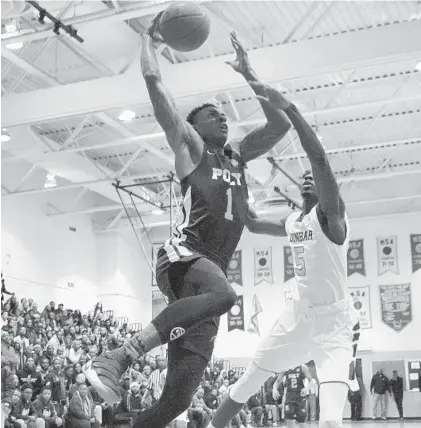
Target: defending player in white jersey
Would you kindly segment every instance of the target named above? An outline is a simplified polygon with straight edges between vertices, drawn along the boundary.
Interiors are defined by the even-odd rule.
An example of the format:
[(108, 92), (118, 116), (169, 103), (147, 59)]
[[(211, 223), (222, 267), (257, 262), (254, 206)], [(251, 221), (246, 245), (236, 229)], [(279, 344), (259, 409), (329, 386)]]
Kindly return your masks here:
[(358, 317), (347, 289), (347, 250), (349, 238), (349, 225), (345, 210), (345, 205), (340, 195), (338, 186), (324, 150), (312, 128), (304, 119), (294, 104), (283, 98), (282, 107), (294, 126), (313, 169), (302, 176), (301, 194), (303, 199), (303, 212), (293, 213), (284, 221), (276, 222), (272, 220), (259, 218), (250, 210), (247, 226), (251, 232), (279, 236), (287, 236), (291, 247), (294, 261), (295, 278), (298, 288), (298, 295), (288, 300), (282, 314), (260, 345), (246, 372), (234, 386), (213, 417), (210, 428), (223, 428), (261, 384), (271, 375), (302, 364), (311, 359), (315, 360), (320, 386), (320, 428), (336, 428), (342, 426), (342, 414), (348, 391), (351, 363), (355, 360), (356, 344), (359, 334)]

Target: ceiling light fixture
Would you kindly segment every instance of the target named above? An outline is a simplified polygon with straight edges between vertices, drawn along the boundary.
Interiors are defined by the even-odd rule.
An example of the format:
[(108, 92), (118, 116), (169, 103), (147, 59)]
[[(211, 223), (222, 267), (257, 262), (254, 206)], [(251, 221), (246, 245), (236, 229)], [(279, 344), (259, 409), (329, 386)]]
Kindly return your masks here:
[(53, 188), (57, 186), (56, 177), (55, 179), (55, 174), (52, 173), (48, 173), (47, 176), (46, 181), (44, 185), (44, 188)]
[(1, 132), (1, 141), (2, 143), (6, 143), (10, 142), (12, 138), (10, 134), (6, 129), (2, 129)]
[(153, 209), (151, 212), (152, 215), (160, 215), (164, 214), (165, 211), (164, 210), (160, 208), (155, 208), (157, 209)]
[(136, 113), (134, 111), (130, 110), (125, 110), (119, 115), (118, 119), (121, 121), (128, 121), (132, 120), (136, 117)]

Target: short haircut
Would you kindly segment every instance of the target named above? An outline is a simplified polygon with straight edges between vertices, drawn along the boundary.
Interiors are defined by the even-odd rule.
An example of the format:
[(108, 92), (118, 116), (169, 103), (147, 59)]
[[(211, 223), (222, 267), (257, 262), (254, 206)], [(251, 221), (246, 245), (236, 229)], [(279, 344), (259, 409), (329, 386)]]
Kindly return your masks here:
[(24, 391), (27, 389), (33, 390), (33, 386), (29, 383), (24, 383), (26, 384), (22, 385), (21, 390)]
[(187, 119), (187, 122), (193, 125), (196, 115), (201, 111), (206, 108), (213, 107), (213, 108), (217, 108), (218, 107), (214, 104), (210, 103), (205, 103), (201, 105), (196, 107), (192, 110), (190, 112), (187, 116), (186, 121)]
[(42, 393), (46, 390), (50, 390), (48, 391), (52, 392), (52, 388), (49, 386), (48, 385), (44, 386), (41, 390), (41, 394)]

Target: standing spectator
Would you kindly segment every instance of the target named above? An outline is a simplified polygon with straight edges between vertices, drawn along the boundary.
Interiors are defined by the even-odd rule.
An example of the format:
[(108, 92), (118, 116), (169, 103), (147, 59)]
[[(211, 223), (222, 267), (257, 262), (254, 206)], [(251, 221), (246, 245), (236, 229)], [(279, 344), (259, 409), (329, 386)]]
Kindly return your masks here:
[(65, 346), (64, 339), (64, 334), (63, 329), (60, 328), (51, 338), (48, 343), (48, 345), (52, 346), (54, 350), (55, 353), (57, 353), (58, 348), (61, 346)]
[(19, 330), (19, 335), (14, 338), (14, 342), (16, 343), (20, 343), (22, 349), (24, 353), (28, 347), (30, 344), (29, 340), (26, 336), (27, 332), (25, 327), (21, 326)]
[(390, 384), (391, 394), (393, 394), (394, 399), (396, 403), (399, 415), (399, 419), (401, 420), (405, 419), (403, 417), (403, 381), (402, 377), (398, 376), (398, 372), (394, 369), (392, 379), (390, 380)]
[(62, 363), (58, 357), (53, 360), (51, 372), (46, 376), (45, 381), (45, 385), (50, 387), (52, 392), (51, 394), (51, 398), (58, 416), (62, 418), (64, 411), (64, 406), (66, 401), (65, 378), (61, 371)]
[(167, 368), (167, 361), (165, 357), (157, 357), (157, 369), (151, 373), (149, 380), (148, 388), (152, 393), (154, 401), (159, 400), (166, 380)]
[(94, 414), (94, 405), (92, 400), (88, 393), (88, 389), (87, 385), (83, 383), (79, 385), (76, 393), (75, 393), (70, 401), (68, 418), (69, 422), (69, 426), (73, 428), (90, 428), (94, 426), (100, 426), (96, 421)]
[(51, 400), (51, 387), (45, 386), (40, 394), (33, 404), (37, 418), (42, 418), (45, 422), (45, 428), (54, 428), (61, 427), (62, 421), (57, 415), (54, 405)]
[(24, 384), (22, 387), (22, 393), (21, 397), (20, 402), (16, 404), (12, 410), (11, 414), (16, 418), (16, 422), (19, 426), (23, 426), (29, 428), (40, 428), (44, 427), (45, 423), (41, 418), (37, 418), (35, 414), (35, 410), (31, 402), (31, 400), (33, 393), (32, 386), (29, 384)]
[(1, 327), (2, 329), (8, 326), (8, 312), (6, 311), (2, 311), (1, 318)]
[(373, 419), (379, 418), (377, 413), (379, 402), (381, 407), (381, 418), (386, 421), (387, 417), (386, 404), (386, 392), (389, 388), (389, 380), (383, 373), (383, 369), (379, 369), (372, 379), (370, 385), (370, 391), (373, 395)]
[(316, 420), (316, 409), (317, 405), (318, 389), (318, 385), (316, 379), (312, 378), (309, 382), (308, 387), (309, 392), (308, 399), (308, 418), (311, 422)]
[(14, 296), (14, 293), (9, 292), (6, 288), (5, 283), (2, 272), (1, 275), (1, 304), (3, 307), (4, 295), (5, 294), (9, 295)]
[(101, 312), (102, 315), (103, 314), (102, 303), (100, 302), (98, 302), (95, 307), (93, 315), (93, 320), (95, 320)]

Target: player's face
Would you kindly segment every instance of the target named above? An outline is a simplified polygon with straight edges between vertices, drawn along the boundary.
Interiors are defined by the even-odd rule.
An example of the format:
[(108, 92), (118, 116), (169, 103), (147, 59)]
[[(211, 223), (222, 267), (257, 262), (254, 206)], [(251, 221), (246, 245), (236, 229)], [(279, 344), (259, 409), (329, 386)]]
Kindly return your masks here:
[(311, 172), (307, 172), (302, 178), (301, 187), (301, 195), (303, 199), (314, 198), (318, 198), (317, 190), (314, 181), (313, 176)]
[(206, 107), (197, 113), (194, 125), (196, 129), (203, 139), (222, 147), (226, 144), (228, 133), (228, 128), (226, 116), (222, 110), (215, 107)]

